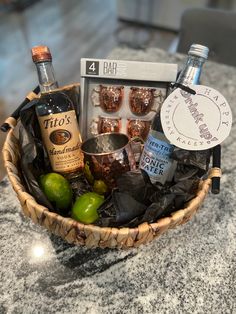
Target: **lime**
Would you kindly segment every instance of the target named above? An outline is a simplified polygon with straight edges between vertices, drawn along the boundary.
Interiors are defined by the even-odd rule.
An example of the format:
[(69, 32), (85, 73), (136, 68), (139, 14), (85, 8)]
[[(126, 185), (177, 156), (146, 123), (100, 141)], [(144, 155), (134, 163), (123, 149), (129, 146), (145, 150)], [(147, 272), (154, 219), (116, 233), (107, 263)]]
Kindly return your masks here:
[(95, 222), (99, 217), (97, 211), (99, 207), (104, 201), (104, 197), (94, 192), (88, 192), (84, 194), (77, 198), (72, 208), (72, 218), (83, 223), (88, 224)]
[(107, 186), (104, 182), (105, 181), (99, 180), (95, 180), (93, 186), (94, 193), (95, 192), (99, 194), (104, 194), (108, 191), (108, 187)]
[(72, 200), (73, 193), (69, 183), (63, 176), (57, 173), (47, 173), (49, 174), (41, 175), (39, 178), (39, 183), (42, 190), (50, 202), (55, 202), (57, 208), (60, 209), (66, 209), (70, 207)]

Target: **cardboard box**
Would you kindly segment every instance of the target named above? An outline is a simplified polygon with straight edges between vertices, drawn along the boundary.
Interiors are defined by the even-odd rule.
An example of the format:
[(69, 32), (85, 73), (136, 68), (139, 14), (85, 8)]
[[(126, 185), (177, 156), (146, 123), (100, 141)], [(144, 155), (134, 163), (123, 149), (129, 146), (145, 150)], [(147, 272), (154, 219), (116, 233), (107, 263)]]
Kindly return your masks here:
[(129, 132), (129, 127), (132, 123), (135, 127), (139, 124), (148, 127), (156, 113), (159, 109), (167, 94), (169, 83), (176, 80), (177, 72), (177, 65), (175, 64), (144, 62), (102, 59), (89, 59), (81, 58), (81, 96), (80, 119), (80, 130), (84, 139), (111, 129), (116, 132), (118, 127), (120, 132), (127, 134), (132, 137)]

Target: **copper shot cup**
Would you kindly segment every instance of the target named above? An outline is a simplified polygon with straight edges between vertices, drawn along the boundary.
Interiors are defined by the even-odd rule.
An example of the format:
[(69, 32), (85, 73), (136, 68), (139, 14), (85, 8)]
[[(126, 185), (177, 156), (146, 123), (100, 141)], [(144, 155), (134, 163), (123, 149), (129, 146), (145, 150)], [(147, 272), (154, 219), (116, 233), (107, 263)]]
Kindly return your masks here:
[(121, 118), (117, 118), (103, 117), (100, 116), (99, 118), (98, 125), (98, 133), (108, 133), (113, 132), (117, 133), (120, 131), (121, 125)]
[[(109, 113), (113, 113), (118, 112), (122, 104), (124, 92), (124, 86), (111, 86), (99, 85), (99, 90), (93, 89), (91, 96), (92, 102), (95, 107), (96, 107), (100, 106), (104, 112)], [(96, 96), (96, 92), (98, 94), (98, 98), (93, 96)]]
[(84, 141), (81, 146), (81, 149), (84, 155), (84, 163), (88, 165), (91, 173), (95, 180), (101, 180), (105, 182), (109, 189), (116, 187), (116, 182), (121, 174), (136, 169), (136, 164), (133, 152), (130, 143), (128, 136), (122, 133), (103, 133), (95, 136)]
[(97, 118), (95, 118), (91, 121), (90, 126), (90, 131), (92, 135), (95, 135), (103, 133), (109, 133), (113, 132), (117, 133), (120, 132), (121, 126), (121, 118), (119, 117), (110, 117), (100, 116)]
[(148, 135), (150, 129), (151, 123), (151, 121), (150, 120), (134, 119), (128, 119), (127, 122), (127, 133), (130, 138), (139, 138), (145, 141)]
[(156, 113), (157, 109), (153, 109), (155, 102), (159, 108), (162, 103), (164, 99), (164, 96), (161, 91), (158, 91), (154, 88), (135, 87), (131, 87), (130, 89), (129, 96), (129, 106), (131, 111), (134, 115), (139, 116), (147, 115), (147, 114), (152, 111)]

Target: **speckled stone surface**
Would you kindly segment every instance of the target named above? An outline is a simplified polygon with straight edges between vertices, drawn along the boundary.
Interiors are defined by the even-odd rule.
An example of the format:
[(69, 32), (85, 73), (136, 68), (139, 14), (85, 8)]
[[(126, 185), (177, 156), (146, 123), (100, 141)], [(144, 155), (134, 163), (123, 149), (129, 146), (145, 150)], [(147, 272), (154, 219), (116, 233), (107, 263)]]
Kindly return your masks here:
[[(236, 313), (236, 187), (235, 183), (236, 169), (236, 127), (234, 122), (231, 134), (223, 145), (222, 167), (224, 172), (220, 195), (208, 195), (203, 207), (190, 222), (165, 234), (160, 238), (145, 246), (125, 251), (105, 249), (88, 249), (70, 245), (33, 223), (22, 215), (19, 203), (7, 179), (2, 180), (0, 186), (0, 313), (142, 313)], [(236, 111), (235, 101), (236, 89), (236, 68), (208, 62), (205, 66), (201, 82), (219, 90), (229, 100), (235, 117)], [(120, 59), (183, 63), (183, 56), (177, 55), (173, 56), (157, 49), (150, 49), (146, 51), (137, 51), (126, 49), (115, 49), (109, 57)]]

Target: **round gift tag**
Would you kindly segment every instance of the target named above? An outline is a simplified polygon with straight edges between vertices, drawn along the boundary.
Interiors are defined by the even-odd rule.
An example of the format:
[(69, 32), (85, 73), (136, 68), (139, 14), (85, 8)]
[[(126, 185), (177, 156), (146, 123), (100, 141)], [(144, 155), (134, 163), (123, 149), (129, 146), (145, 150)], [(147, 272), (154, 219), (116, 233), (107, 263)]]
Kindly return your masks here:
[(192, 94), (183, 90), (178, 88), (170, 94), (164, 102), (161, 109), (161, 121), (164, 133), (170, 143), (183, 149), (192, 150), (204, 150), (215, 146), (227, 138), (230, 132), (232, 124), (232, 114), (229, 105), (224, 96), (214, 89), (203, 85), (190, 85), (189, 88), (196, 92), (196, 94)]

